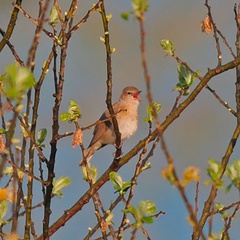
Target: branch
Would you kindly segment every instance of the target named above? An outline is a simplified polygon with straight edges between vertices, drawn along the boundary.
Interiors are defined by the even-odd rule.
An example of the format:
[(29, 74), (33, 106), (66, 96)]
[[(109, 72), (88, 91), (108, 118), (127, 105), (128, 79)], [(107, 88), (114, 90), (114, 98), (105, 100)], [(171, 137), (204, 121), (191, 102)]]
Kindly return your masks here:
[[(5, 45), (6, 45), (12, 34), (16, 23), (19, 10), (15, 7), (14, 8), (14, 9), (12, 13), (12, 15), (10, 19), (6, 33), (0, 43), (0, 52), (1, 52)], [(21, 6), (22, 0), (16, 0), (16, 4)]]
[[(227, 102), (222, 100), (218, 94), (217, 94), (215, 90), (211, 88), (207, 83), (206, 85), (206, 89), (208, 89), (219, 102), (222, 105), (230, 112), (236, 117), (237, 115), (237, 113), (231, 108)], [(188, 71), (189, 71), (197, 78), (201, 81), (202, 79), (203, 78), (196, 73), (198, 72), (193, 71), (186, 62), (182, 61), (177, 55), (176, 56), (174, 51), (171, 55), (177, 62), (185, 66)], [(181, 92), (178, 97), (177, 97), (173, 108), (171, 112), (170, 111), (170, 115), (172, 112), (176, 107), (180, 97), (181, 97)]]
[(108, 20), (106, 14), (104, 5), (104, 1), (101, 1), (100, 7), (99, 11), (102, 17), (102, 21), (103, 23), (105, 42), (104, 40), (106, 50), (107, 76), (107, 82), (106, 80), (107, 86), (107, 91), (106, 102), (108, 110), (112, 118), (113, 125), (116, 138), (116, 149), (115, 158), (114, 160), (115, 164), (118, 164), (119, 157), (122, 155), (121, 142), (121, 134), (119, 131), (118, 123), (116, 119), (112, 105), (112, 76), (111, 57), (111, 53), (112, 53), (110, 45), (110, 41), (108, 24)]
[[(45, 15), (48, 9), (49, 4), (50, 0), (46, 0), (46, 1), (42, 8), (40, 8), (38, 21), (39, 25), (36, 28), (34, 38), (31, 45), (29, 52), (26, 66), (33, 71), (35, 66), (35, 59), (37, 48), (39, 44), (40, 35), (41, 31), (41, 27), (43, 26)], [(32, 179), (28, 179), (27, 188), (27, 193), (26, 210), (25, 229), (24, 238), (29, 239), (30, 239), (30, 234), (32, 219), (31, 213), (33, 194), (33, 181)], [(34, 175), (34, 150), (33, 146), (35, 141), (30, 140), (29, 153), (29, 173), (33, 175)], [(28, 91), (27, 98), (27, 111), (29, 114), (31, 102), (31, 94), (32, 90), (31, 89)], [(36, 126), (32, 121), (32, 123), (31, 130), (30, 130), (33, 137), (34, 138), (35, 138)], [(34, 117), (36, 116), (33, 116), (33, 121), (35, 120)]]
[(205, 1), (205, 6), (207, 7), (208, 11), (208, 15), (211, 22), (213, 26), (213, 33), (214, 31), (213, 35), (216, 43), (217, 54), (218, 52), (217, 57), (218, 55), (218, 65), (219, 67), (222, 63), (222, 55), (219, 42), (219, 39), (217, 35), (217, 29), (216, 25), (213, 20), (211, 12), (211, 8), (209, 4), (208, 5), (208, 0)]
[(83, 23), (85, 23), (93, 12), (100, 8), (100, 6), (103, 1), (104, 0), (100, 0), (95, 4), (94, 4), (92, 8), (89, 10), (88, 10), (86, 15), (75, 25), (71, 28), (70, 29), (67, 34), (67, 35), (69, 39), (71, 35), (81, 27)]
[[(23, 67), (24, 66), (24, 62), (21, 60), (19, 56), (15, 50), (14, 46), (11, 44), (9, 40), (6, 40), (6, 43), (10, 49), (15, 59), (19, 64), (19, 65)], [(0, 34), (4, 37), (6, 34), (0, 27)]]
[[(113, 171), (117, 172), (121, 167), (128, 163), (128, 161), (134, 157), (145, 145), (146, 140), (147, 142), (148, 136), (142, 140), (130, 151), (120, 159), (119, 164), (112, 163), (110, 167), (103, 174), (92, 186), (92, 187), (81, 196), (72, 207), (65, 211), (63, 215), (50, 226), (49, 231), (49, 237), (53, 234), (60, 228), (65, 225), (67, 221), (71, 219), (74, 215), (82, 209), (84, 205), (88, 203), (91, 198), (109, 179), (109, 174)], [(192, 92), (185, 100), (182, 104), (180, 104), (176, 110), (161, 124), (162, 131), (164, 132), (171, 123), (176, 120), (185, 109), (191, 104), (201, 91), (212, 78), (217, 75), (236, 67), (236, 66), (240, 64), (240, 58), (229, 62), (224, 65), (208, 71), (201, 81)], [(157, 128), (150, 134), (150, 141), (152, 141), (159, 135)], [(42, 240), (44, 236), (40, 236), (37, 240)]]
[[(214, 184), (211, 189), (207, 201), (205, 202), (201, 217), (199, 221), (198, 228), (194, 232), (192, 238), (194, 240), (198, 240), (202, 231), (203, 228), (209, 216), (209, 212), (211, 212), (211, 207), (216, 196), (218, 190)], [(235, 146), (235, 145), (240, 133), (240, 125), (239, 123), (235, 129), (227, 148), (225, 154), (222, 159), (221, 166), (222, 164), (222, 170), (221, 177), (222, 177), (225, 171), (231, 155)]]

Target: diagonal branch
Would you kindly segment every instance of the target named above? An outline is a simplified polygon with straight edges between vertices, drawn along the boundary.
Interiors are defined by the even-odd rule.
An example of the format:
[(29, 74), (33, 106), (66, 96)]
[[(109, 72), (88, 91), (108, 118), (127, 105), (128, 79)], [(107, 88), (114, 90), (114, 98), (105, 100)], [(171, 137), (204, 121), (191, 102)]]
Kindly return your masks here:
[[(67, 221), (71, 219), (74, 215), (82, 209), (84, 205), (88, 203), (91, 198), (109, 179), (109, 174), (113, 171), (117, 171), (123, 166), (133, 157), (144, 147), (148, 137), (142, 140), (130, 151), (120, 159), (119, 164), (117, 165), (113, 163), (111, 165), (101, 177), (93, 184), (91, 188), (82, 195), (73, 206), (64, 212), (62, 216), (51, 225), (49, 229), (49, 236), (53, 235), (57, 230), (65, 225)], [(176, 120), (185, 109), (191, 104), (201, 91), (212, 78), (224, 72), (234, 68), (240, 64), (240, 58), (229, 62), (224, 65), (208, 71), (201, 81), (192, 92), (185, 101), (181, 104), (176, 109), (161, 125), (163, 133), (171, 123)], [(153, 141), (159, 134), (157, 129), (155, 129), (150, 136), (150, 141)], [(42, 235), (36, 239), (38, 240), (42, 240), (43, 236)]]

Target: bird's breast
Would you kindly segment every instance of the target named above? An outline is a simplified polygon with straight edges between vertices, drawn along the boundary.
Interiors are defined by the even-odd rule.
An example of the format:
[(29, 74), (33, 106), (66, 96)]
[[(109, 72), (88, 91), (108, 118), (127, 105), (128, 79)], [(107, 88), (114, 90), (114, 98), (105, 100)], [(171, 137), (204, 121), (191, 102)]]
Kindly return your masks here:
[(122, 119), (118, 120), (119, 130), (121, 134), (121, 138), (123, 142), (124, 141), (128, 139), (130, 137), (136, 132), (138, 124), (138, 121), (137, 116), (132, 116), (128, 117), (126, 116)]

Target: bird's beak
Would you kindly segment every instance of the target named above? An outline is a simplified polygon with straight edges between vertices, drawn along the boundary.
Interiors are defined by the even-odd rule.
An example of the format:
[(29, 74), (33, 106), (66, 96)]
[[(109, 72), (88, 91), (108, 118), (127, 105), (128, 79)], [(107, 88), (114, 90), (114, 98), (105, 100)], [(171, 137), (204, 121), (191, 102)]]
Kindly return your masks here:
[(134, 99), (138, 99), (136, 100), (141, 101), (140, 95), (138, 95), (142, 92), (140, 91), (139, 91), (133, 95)]

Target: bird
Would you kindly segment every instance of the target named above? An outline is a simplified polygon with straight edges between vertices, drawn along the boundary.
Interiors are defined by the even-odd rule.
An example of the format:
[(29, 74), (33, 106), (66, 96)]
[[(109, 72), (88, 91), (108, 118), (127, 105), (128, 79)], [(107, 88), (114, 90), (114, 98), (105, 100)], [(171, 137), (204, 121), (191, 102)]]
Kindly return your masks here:
[[(114, 113), (115, 114), (121, 136), (121, 144), (135, 133), (137, 129), (138, 125), (138, 110), (139, 104), (141, 100), (140, 95), (141, 91), (139, 91), (136, 87), (128, 86), (123, 89), (118, 102), (117, 102), (112, 105)], [(87, 149), (83, 154), (83, 159), (81, 160), (79, 165), (81, 166), (85, 163), (89, 163), (94, 153), (98, 150), (109, 144), (114, 144), (116, 140), (116, 136), (114, 131), (114, 127), (110, 115), (109, 110), (106, 110), (99, 119), (100, 123), (95, 126), (92, 139)]]

